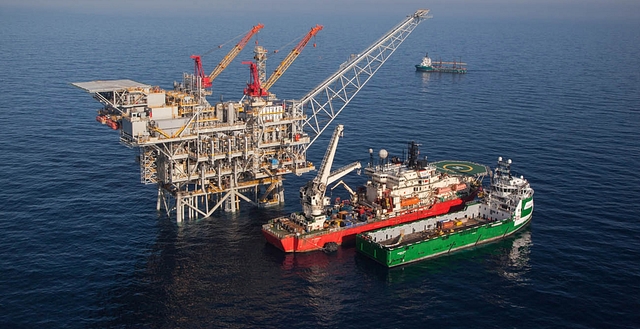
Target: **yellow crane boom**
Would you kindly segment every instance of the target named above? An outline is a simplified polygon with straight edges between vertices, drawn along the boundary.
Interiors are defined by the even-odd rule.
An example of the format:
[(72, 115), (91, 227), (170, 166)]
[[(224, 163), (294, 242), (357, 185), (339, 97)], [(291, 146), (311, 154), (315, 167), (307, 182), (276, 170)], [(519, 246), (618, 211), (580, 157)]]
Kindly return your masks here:
[(201, 56), (199, 55), (192, 55), (191, 57), (195, 62), (195, 75), (200, 77), (202, 80), (202, 85), (204, 88), (208, 88), (212, 86), (212, 82), (228, 65), (240, 52), (248, 42), (258, 31), (264, 27), (264, 25), (260, 23), (253, 27), (231, 50), (214, 69), (209, 76), (204, 76), (204, 71), (202, 67)]
[(270, 88), (280, 77), (288, 68), (297, 57), (307, 44), (311, 38), (317, 34), (324, 27), (321, 25), (317, 25), (311, 29), (305, 36), (293, 49), (274, 71), (266, 82), (262, 85), (262, 89), (266, 91), (270, 89)]
[(260, 23), (253, 27), (234, 47), (222, 60), (214, 69), (208, 76), (210, 82), (214, 80), (228, 65), (240, 52), (248, 42), (258, 31), (265, 26)]

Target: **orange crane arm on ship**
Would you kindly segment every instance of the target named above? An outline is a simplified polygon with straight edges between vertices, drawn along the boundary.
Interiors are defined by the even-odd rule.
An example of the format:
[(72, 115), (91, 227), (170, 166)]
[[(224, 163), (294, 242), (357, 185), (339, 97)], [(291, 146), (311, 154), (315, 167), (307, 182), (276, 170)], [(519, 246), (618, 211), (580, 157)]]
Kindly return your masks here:
[(307, 44), (311, 38), (315, 36), (323, 27), (322, 25), (317, 25), (311, 29), (280, 64), (271, 75), (267, 81), (262, 85), (262, 90), (267, 91), (271, 87), (288, 68), (297, 57)]
[(192, 55), (191, 57), (195, 62), (195, 75), (201, 77), (203, 87), (208, 88), (212, 86), (212, 82), (228, 65), (240, 52), (244, 48), (248, 42), (258, 31), (265, 26), (262, 24), (258, 24), (251, 29), (231, 50), (214, 69), (209, 75), (210, 76), (205, 76), (204, 71), (202, 67), (201, 56), (199, 55)]

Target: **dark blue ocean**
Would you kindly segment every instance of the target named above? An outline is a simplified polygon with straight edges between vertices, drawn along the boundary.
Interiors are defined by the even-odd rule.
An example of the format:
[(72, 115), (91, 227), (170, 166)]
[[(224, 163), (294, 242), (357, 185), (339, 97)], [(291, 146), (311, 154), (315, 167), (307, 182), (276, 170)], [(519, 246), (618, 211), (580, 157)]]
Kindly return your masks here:
[[(261, 328), (639, 328), (640, 316), (640, 21), (592, 18), (585, 20), (438, 17), (422, 22), (335, 121), (346, 126), (334, 166), (368, 160), (368, 149), (385, 149), (399, 157), (411, 139), (421, 143), (421, 152), (432, 160), (465, 159), (493, 166), (498, 156), (512, 159), (514, 170), (528, 178), (536, 192), (533, 222), (525, 231), (505, 241), (388, 271), (359, 256), (351, 246), (330, 254), (287, 255), (266, 244), (259, 227), (269, 219), (298, 209), (297, 189), (314, 175), (286, 176), (286, 206), (265, 211), (243, 204), (242, 211), (179, 224), (155, 210), (156, 187), (141, 185), (135, 150), (119, 145), (117, 134), (94, 120), (99, 103), (69, 83), (102, 79), (129, 79), (169, 89), (182, 73), (194, 70), (190, 54), (203, 54), (261, 22), (265, 25), (257, 40), (270, 50), (284, 48), (269, 58), (269, 74), (294, 45), (288, 43), (320, 23), (324, 28), (271, 90), (284, 99), (300, 98), (338, 68), (351, 54), (359, 53), (402, 20), (405, 14), (349, 15), (189, 16), (86, 15), (4, 9), (0, 14), (0, 328), (118, 327), (181, 328), (236, 327)], [(250, 74), (240, 61), (252, 58), (251, 43), (215, 82), (211, 102), (239, 98)], [(414, 68), (427, 50), (432, 58), (468, 62), (468, 75), (417, 73)], [(210, 71), (237, 40), (203, 57), (205, 71)], [(309, 160), (320, 163), (331, 129), (309, 151)], [(365, 177), (350, 174), (348, 184), (364, 184)]]

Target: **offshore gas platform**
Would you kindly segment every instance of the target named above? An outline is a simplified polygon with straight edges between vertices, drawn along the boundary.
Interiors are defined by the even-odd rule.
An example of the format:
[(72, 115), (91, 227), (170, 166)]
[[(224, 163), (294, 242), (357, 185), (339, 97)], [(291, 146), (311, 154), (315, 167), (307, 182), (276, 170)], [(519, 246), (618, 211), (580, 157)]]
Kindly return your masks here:
[(238, 210), (242, 200), (255, 205), (267, 206), (284, 203), (283, 176), (290, 173), (300, 175), (315, 169), (314, 165), (305, 158), (307, 150), (423, 19), (428, 18), (429, 10), (421, 9), (406, 18), (361, 53), (350, 57), (338, 70), (299, 100), (279, 100), (269, 89), (293, 62), (308, 43), (323, 27), (317, 24), (305, 35), (267, 79), (266, 72), (266, 50), (260, 46), (254, 47), (254, 61), (242, 62), (249, 65), (251, 76), (241, 100), (209, 103), (206, 96), (211, 95), (212, 82), (232, 61), (263, 25), (257, 24), (241, 39), (208, 76), (204, 72), (200, 55), (191, 56), (195, 64), (194, 73), (184, 73), (180, 83), (174, 83), (173, 91), (129, 80), (77, 82), (72, 84), (86, 91), (105, 106), (98, 111), (96, 120), (120, 132), (120, 142), (126, 146), (139, 149), (141, 183), (158, 185), (157, 211), (163, 210), (179, 222), (188, 219), (211, 216), (218, 209), (233, 212)]

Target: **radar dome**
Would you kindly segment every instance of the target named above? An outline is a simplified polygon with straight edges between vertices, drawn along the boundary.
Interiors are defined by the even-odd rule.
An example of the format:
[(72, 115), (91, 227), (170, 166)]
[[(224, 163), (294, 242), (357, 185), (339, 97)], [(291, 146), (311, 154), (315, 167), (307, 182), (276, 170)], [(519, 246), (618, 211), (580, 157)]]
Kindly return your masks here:
[(379, 157), (383, 159), (387, 158), (388, 154), (388, 153), (385, 149), (381, 149), (379, 152)]

